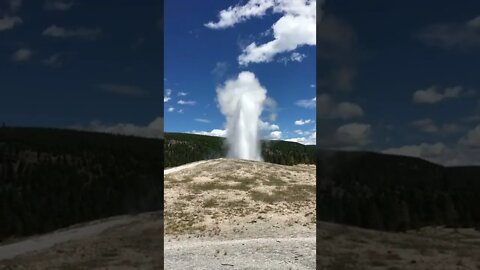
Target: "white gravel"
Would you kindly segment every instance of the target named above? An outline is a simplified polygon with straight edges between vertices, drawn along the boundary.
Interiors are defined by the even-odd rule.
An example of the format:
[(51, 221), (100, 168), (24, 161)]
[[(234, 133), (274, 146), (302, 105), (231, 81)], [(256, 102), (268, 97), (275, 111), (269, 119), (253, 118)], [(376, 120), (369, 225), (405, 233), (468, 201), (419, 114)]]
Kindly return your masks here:
[(315, 235), (307, 237), (279, 238), (262, 238), (246, 239), (224, 240), (215, 240), (201, 239), (175, 240), (167, 236), (165, 242), (164, 256), (165, 260), (164, 264), (166, 270), (171, 269), (252, 269), (315, 269), (315, 256), (316, 254)]

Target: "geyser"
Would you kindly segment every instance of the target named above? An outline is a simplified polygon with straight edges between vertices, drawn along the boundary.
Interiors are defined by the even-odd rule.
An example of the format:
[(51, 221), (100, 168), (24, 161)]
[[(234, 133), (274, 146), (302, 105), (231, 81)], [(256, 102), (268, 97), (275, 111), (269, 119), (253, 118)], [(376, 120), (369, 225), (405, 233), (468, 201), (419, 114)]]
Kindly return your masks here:
[(227, 124), (227, 141), (229, 146), (228, 157), (242, 159), (257, 160), (261, 160), (261, 156), (259, 132), (260, 115), (261, 115), (267, 92), (265, 88), (261, 86), (258, 80), (252, 72), (245, 71), (240, 73), (236, 79), (226, 81), (224, 86), (217, 87), (217, 96), (221, 112), (225, 115)]

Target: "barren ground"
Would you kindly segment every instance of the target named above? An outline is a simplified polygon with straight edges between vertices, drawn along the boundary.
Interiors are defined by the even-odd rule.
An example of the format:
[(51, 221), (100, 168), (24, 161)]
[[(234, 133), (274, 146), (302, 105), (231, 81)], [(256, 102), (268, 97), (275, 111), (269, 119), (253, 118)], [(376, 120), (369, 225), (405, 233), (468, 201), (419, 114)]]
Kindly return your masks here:
[(165, 269), (315, 269), (315, 166), (307, 165), (285, 166), (261, 162), (225, 159), (216, 159), (182, 170), (166, 171), (165, 180)]

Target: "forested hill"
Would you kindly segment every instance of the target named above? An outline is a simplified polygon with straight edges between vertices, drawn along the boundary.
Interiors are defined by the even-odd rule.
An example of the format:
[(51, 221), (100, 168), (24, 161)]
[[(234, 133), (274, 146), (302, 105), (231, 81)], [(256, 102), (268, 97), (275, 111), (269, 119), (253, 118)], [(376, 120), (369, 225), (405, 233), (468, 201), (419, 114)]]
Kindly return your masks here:
[(42, 233), (77, 223), (114, 215), (156, 210), (160, 210), (163, 202), (162, 160), (163, 140), (69, 130), (34, 128), (20, 128), (2, 127), (0, 131), (0, 240), (13, 236), (21, 236)]
[(480, 227), (480, 167), (445, 167), (417, 158), (366, 152), (320, 151), (317, 169), (318, 181), (318, 219), (323, 220), (382, 230), (399, 231), (418, 228), (423, 226), (444, 225), (452, 227)]
[[(201, 160), (225, 157), (227, 154), (227, 148), (225, 138), (219, 137), (200, 135), (181, 133), (165, 133), (165, 140), (164, 144), (165, 150), (165, 167), (171, 167), (178, 166), (183, 164)], [(291, 165), (303, 163), (310, 164), (316, 164), (315, 145), (303, 145), (298, 143), (283, 141), (271, 140), (273, 141), (262, 141), (261, 148), (263, 161), (285, 165)]]

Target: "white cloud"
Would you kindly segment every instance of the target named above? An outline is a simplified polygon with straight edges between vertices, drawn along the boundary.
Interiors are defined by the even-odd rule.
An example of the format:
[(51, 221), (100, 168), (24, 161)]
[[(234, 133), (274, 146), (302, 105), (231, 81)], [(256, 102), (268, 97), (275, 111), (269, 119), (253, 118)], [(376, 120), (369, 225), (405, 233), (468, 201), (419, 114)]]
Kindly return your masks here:
[(446, 49), (455, 48), (464, 49), (468, 49), (476, 47), (480, 47), (480, 15), (468, 21), (461, 23), (442, 23), (429, 26), (425, 28), (416, 35), (420, 40), (430, 45), (442, 47)]
[(180, 96), (186, 96), (189, 94), (185, 92), (178, 92), (177, 95)]
[(427, 133), (448, 134), (456, 133), (462, 130), (462, 127), (459, 126), (455, 124), (449, 123), (445, 123), (442, 125), (438, 126), (432, 119), (428, 118), (424, 119), (417, 120), (412, 122), (412, 125), (417, 128), (421, 131)]
[(206, 123), (210, 123), (211, 121), (207, 119), (199, 118), (195, 118), (194, 120), (198, 122)]
[(174, 107), (169, 107), (168, 110), (168, 112), (174, 112), (175, 108), (174, 110)]
[(347, 146), (365, 146), (371, 142), (370, 138), (372, 133), (370, 124), (354, 123), (350, 123), (341, 126), (337, 129), (334, 135), (336, 142), (342, 145)]
[(261, 130), (279, 130), (279, 126), (275, 124), (270, 124), (269, 122), (265, 122), (260, 120), (259, 122), (259, 126)]
[(74, 125), (69, 128), (73, 129), (91, 131), (108, 133), (125, 135), (129, 135), (150, 138), (163, 138), (163, 117), (157, 117), (151, 122), (145, 126), (141, 126), (129, 123), (105, 124), (99, 121), (93, 121), (87, 125)]
[(310, 84), (311, 89), (312, 88), (315, 88), (317, 86), (314, 84)]
[(213, 29), (221, 29), (231, 27), (238, 23), (245, 21), (252, 17), (260, 17), (265, 15), (267, 10), (273, 7), (275, 1), (265, 0), (249, 0), (246, 4), (242, 6), (238, 5), (234, 7), (230, 6), (228, 9), (220, 11), (219, 16), (219, 20), (217, 23), (211, 22), (205, 24), (206, 27)]
[(434, 104), (439, 102), (448, 98), (454, 98), (458, 97), (462, 94), (463, 88), (462, 86), (451, 87), (444, 89), (443, 94), (436, 86), (432, 86), (427, 89), (423, 90), (417, 90), (413, 95), (413, 101), (416, 103), (421, 103)]
[(282, 137), (282, 132), (280, 131), (274, 131), (270, 132), (269, 138), (275, 140), (280, 140)]
[(31, 58), (32, 54), (32, 51), (29, 49), (23, 48), (14, 52), (14, 53), (12, 56), (12, 61), (19, 62), (23, 62), (27, 61)]
[(289, 56), (291, 57), (283, 57), (278, 60), (280, 62), (284, 62), (282, 63), (287, 64), (289, 61), (294, 62), (302, 62), (305, 57), (306, 59), (306, 56), (307, 55), (296, 52), (294, 52)]
[(446, 150), (446, 146), (442, 143), (438, 143), (432, 144), (423, 143), (416, 145), (407, 145), (396, 148), (390, 148), (382, 151), (383, 153), (399, 155), (410, 156), (429, 159), (430, 158), (437, 157), (443, 154)]
[(335, 103), (332, 99), (328, 94), (321, 94), (318, 99), (317, 114), (320, 118), (325, 118), (338, 119), (336, 118), (347, 119), (361, 117), (364, 115), (363, 109), (358, 105), (354, 103), (346, 102)]
[(114, 84), (109, 83), (105, 84), (100, 84), (96, 86), (96, 87), (105, 91), (117, 94), (129, 96), (136, 96), (138, 97), (147, 95), (147, 91), (139, 87), (130, 85)]
[(316, 132), (314, 132), (309, 135), (310, 136), (300, 137), (286, 139), (286, 141), (295, 142), (307, 145), (315, 145), (316, 143)]
[(165, 90), (164, 99), (164, 103), (168, 102), (171, 98), (172, 89), (171, 91), (171, 89), (167, 89)]
[(48, 10), (67, 11), (74, 5), (74, 3), (73, 1), (69, 2), (58, 0), (46, 0), (44, 6), (45, 9)]
[(271, 27), (274, 39), (266, 43), (258, 45), (254, 42), (243, 48), (243, 52), (238, 58), (239, 64), (246, 65), (253, 63), (269, 62), (278, 54), (293, 51), (302, 45), (316, 45), (316, 1), (312, 0), (250, 0), (243, 5), (231, 6), (225, 10), (219, 11), (219, 22), (209, 22), (204, 26), (214, 29), (222, 29), (234, 26), (236, 24), (247, 20), (253, 17), (261, 17), (265, 15), (268, 9), (272, 9), (273, 12), (282, 14), (282, 17)]
[(189, 133), (201, 135), (213, 136), (222, 137), (226, 137), (227, 133), (228, 132), (224, 129), (214, 129), (210, 131), (192, 131)]
[(42, 32), (42, 35), (55, 38), (77, 38), (87, 40), (94, 40), (100, 37), (102, 33), (102, 30), (98, 28), (79, 28), (71, 30), (56, 26), (57, 25), (51, 25)]
[(22, 23), (22, 19), (19, 17), (15, 16), (11, 17), (7, 15), (2, 18), (0, 18), (0, 31), (9, 30), (15, 27), (15, 25), (20, 24)]
[(314, 122), (310, 119), (304, 119), (306, 120), (301, 119), (299, 120), (297, 120), (293, 123), (296, 125), (303, 125), (308, 124), (312, 122)]
[(196, 103), (195, 101), (181, 100), (177, 101), (178, 104), (183, 105), (195, 105)]
[(315, 97), (311, 99), (305, 99), (297, 101), (295, 104), (298, 106), (306, 108), (315, 108), (316, 106), (316, 97)]

